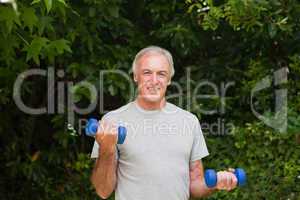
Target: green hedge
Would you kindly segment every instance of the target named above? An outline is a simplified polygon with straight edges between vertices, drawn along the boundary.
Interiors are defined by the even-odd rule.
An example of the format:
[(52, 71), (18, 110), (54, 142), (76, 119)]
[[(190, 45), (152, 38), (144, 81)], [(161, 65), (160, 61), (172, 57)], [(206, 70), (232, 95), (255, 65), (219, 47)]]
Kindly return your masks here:
[[(299, 91), (300, 87), (300, 3), (294, 0), (250, 1), (244, 0), (208, 1), (177, 1), (91, 0), (76, 1), (60, 0), (26, 0), (17, 2), (17, 11), (10, 3), (0, 4), (0, 147), (2, 153), (0, 171), (0, 199), (99, 199), (88, 180), (94, 163), (89, 157), (94, 139), (79, 135), (80, 126), (69, 127), (67, 123), (67, 107), (62, 114), (56, 112), (51, 114), (29, 115), (21, 111), (13, 100), (13, 87), (17, 77), (23, 72), (30, 69), (54, 69), (55, 73), (62, 69), (65, 76), (57, 77), (53, 95), (57, 98), (57, 84), (71, 82), (75, 85), (70, 89), (75, 97), (76, 105), (84, 107), (92, 98), (89, 92), (75, 84), (83, 80), (88, 81), (105, 94), (106, 109), (114, 109), (128, 101), (128, 82), (114, 75), (110, 75), (105, 81), (103, 86), (99, 85), (99, 70), (118, 69), (128, 73), (134, 56), (138, 50), (148, 45), (158, 45), (169, 49), (174, 57), (176, 71), (174, 80), (183, 87), (183, 97), (188, 96), (187, 82), (193, 90), (201, 80), (208, 80), (220, 86), (224, 83), (235, 83), (226, 93), (226, 104), (219, 98), (190, 103), (185, 97), (181, 105), (197, 115), (202, 123), (215, 123), (219, 118), (234, 124), (233, 134), (225, 135), (215, 135), (205, 130), (210, 156), (204, 159), (204, 165), (218, 170), (238, 166), (246, 169), (248, 176), (248, 185), (229, 193), (220, 192), (213, 195), (208, 199), (299, 199), (300, 153), (300, 109)], [(288, 130), (282, 133), (267, 127), (254, 116), (250, 108), (250, 93), (252, 88), (265, 77), (271, 77), (274, 72), (283, 68), (288, 69), (288, 82), (280, 86), (272, 86), (257, 97), (259, 102), (258, 111), (267, 111), (274, 106), (274, 94), (277, 89), (288, 89)], [(42, 77), (32, 77), (27, 79), (22, 88), (22, 97), (27, 105), (37, 108), (47, 106), (47, 98), (46, 93), (47, 79)], [(75, 120), (92, 116), (102, 117), (97, 108), (94, 112), (84, 116), (75, 113)], [(218, 112), (213, 115), (205, 115), (200, 110), (206, 108), (217, 108)], [(211, 94), (211, 88), (202, 87), (201, 94)], [(176, 87), (171, 87), (169, 94), (177, 93)], [(180, 101), (174, 97), (171, 101), (179, 105)], [(224, 106), (225, 112), (220, 111), (220, 106)], [(188, 74), (192, 80), (187, 80)]]

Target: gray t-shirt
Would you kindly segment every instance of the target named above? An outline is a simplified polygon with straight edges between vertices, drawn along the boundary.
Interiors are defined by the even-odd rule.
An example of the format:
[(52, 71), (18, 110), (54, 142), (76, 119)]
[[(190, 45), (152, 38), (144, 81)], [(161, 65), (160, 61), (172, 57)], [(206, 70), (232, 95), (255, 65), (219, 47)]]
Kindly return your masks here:
[[(117, 144), (118, 154), (117, 185), (115, 195), (115, 200), (188, 200), (190, 195), (189, 186), (189, 162), (198, 160), (208, 155), (208, 151), (206, 145), (199, 122), (196, 116), (168, 102), (161, 110), (156, 110), (150, 111), (142, 109), (136, 102), (131, 102), (126, 105), (114, 111), (107, 113), (103, 118), (118, 124), (125, 126), (127, 130), (127, 135), (124, 144)], [(95, 141), (91, 157), (94, 158), (98, 157), (98, 143)]]

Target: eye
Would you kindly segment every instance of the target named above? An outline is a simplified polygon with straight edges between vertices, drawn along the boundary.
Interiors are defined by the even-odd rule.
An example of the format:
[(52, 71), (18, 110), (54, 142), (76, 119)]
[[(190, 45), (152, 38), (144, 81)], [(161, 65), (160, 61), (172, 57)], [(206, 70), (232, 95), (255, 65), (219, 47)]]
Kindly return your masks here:
[(159, 72), (158, 75), (162, 77), (166, 77), (168, 75), (164, 72)]
[(144, 75), (148, 75), (152, 73), (149, 71), (144, 71), (143, 73)]

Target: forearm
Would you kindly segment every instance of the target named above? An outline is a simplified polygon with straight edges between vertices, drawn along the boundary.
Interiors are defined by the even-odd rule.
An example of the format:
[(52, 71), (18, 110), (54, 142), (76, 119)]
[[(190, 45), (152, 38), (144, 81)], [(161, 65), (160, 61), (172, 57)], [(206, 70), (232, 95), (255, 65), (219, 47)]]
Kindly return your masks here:
[(109, 197), (114, 190), (116, 185), (116, 180), (117, 176), (116, 175), (117, 161), (115, 158), (115, 150), (113, 150), (109, 152), (105, 151), (101, 151), (101, 147), (99, 151), (99, 156), (97, 159), (91, 178), (91, 180), (95, 188), (97, 193), (100, 197), (105, 199)]
[(206, 185), (204, 178), (204, 173), (203, 166), (201, 160), (196, 160), (198, 161), (191, 162), (190, 165), (190, 193), (192, 197), (205, 197), (213, 193), (213, 192), (217, 190), (214, 188), (208, 188)]
[(201, 179), (199, 176), (198, 179), (191, 180), (190, 185), (190, 190), (191, 196), (197, 198), (202, 197), (206, 197), (210, 195), (218, 189), (212, 188), (208, 188), (205, 183), (204, 179), (201, 180)]

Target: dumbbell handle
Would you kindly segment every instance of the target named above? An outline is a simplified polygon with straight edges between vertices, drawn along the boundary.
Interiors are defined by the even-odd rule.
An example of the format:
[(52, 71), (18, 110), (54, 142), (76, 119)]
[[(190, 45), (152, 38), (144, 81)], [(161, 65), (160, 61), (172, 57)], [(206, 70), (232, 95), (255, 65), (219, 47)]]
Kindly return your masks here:
[[(98, 128), (99, 124), (97, 119), (91, 118), (90, 118), (87, 123), (86, 127), (85, 128), (85, 132), (87, 136), (92, 136), (92, 137), (96, 135)], [(125, 140), (127, 133), (127, 131), (125, 127), (123, 126), (119, 126), (118, 129), (118, 139), (117, 143), (119, 144), (123, 144)]]
[[(211, 188), (216, 186), (217, 184), (217, 174), (215, 170), (211, 169), (206, 169), (205, 172), (204, 176), (207, 187)], [(244, 186), (246, 183), (247, 177), (245, 171), (241, 168), (236, 168), (234, 173), (238, 181), (238, 186)]]

